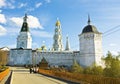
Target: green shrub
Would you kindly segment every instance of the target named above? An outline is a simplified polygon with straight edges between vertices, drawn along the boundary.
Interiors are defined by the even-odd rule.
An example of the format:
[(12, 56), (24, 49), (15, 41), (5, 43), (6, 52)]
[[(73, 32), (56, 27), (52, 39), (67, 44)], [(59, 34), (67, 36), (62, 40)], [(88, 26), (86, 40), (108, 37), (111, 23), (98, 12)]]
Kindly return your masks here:
[(5, 70), (9, 68), (6, 66), (0, 66), (0, 72), (1, 72)]

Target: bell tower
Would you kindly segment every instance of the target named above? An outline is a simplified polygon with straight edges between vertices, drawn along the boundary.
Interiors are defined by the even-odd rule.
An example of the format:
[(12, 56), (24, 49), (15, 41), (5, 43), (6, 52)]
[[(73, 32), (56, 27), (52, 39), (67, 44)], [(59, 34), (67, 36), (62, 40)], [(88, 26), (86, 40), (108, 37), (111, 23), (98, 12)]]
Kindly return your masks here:
[(17, 48), (28, 49), (28, 48), (32, 48), (32, 38), (30, 33), (29, 28), (27, 21), (27, 17), (28, 19), (27, 15), (26, 13), (23, 19), (23, 22), (22, 27), (19, 34), (17, 38)]
[(53, 38), (54, 40), (53, 47), (53, 51), (62, 51), (63, 49), (62, 41), (62, 37), (61, 24), (59, 20), (57, 18), (57, 21), (55, 25), (55, 33)]

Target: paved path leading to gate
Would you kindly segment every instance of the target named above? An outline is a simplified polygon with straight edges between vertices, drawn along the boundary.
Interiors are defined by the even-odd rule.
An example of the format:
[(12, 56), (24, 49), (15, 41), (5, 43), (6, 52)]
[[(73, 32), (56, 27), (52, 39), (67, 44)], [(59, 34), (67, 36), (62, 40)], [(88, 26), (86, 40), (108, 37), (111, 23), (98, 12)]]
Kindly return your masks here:
[(11, 80), (11, 84), (68, 84), (68, 83), (55, 79), (49, 77), (39, 74), (32, 74), (34, 73), (30, 74), (29, 71), (30, 70), (20, 67), (13, 67), (15, 68), (11, 67), (11, 70), (13, 70), (12, 79)]

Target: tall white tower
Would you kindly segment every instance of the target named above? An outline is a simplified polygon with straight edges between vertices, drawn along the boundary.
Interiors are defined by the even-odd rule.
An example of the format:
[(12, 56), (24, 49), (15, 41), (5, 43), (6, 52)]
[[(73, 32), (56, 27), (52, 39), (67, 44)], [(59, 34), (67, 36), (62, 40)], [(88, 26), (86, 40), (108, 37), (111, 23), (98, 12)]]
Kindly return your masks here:
[(70, 50), (70, 45), (68, 35), (66, 38), (66, 46), (65, 50), (68, 51)]
[(54, 39), (53, 48), (54, 51), (62, 51), (63, 50), (62, 39), (62, 34), (60, 21), (57, 19), (57, 21), (55, 25), (55, 33), (53, 39)]
[(90, 17), (88, 15), (88, 25), (83, 28), (85, 29), (83, 29), (81, 34), (79, 35), (80, 47), (80, 64), (83, 66), (89, 66), (95, 63), (95, 64), (100, 65), (102, 65), (102, 63), (101, 59), (103, 55), (102, 50), (102, 33), (98, 32), (97, 28), (89, 23), (92, 21), (90, 21)]
[(27, 14), (26, 13), (24, 19), (23, 17), (23, 22), (22, 27), (20, 33), (17, 38), (17, 48), (21, 48), (25, 49), (32, 48), (32, 39), (29, 29), (27, 21), (28, 16), (27, 18)]

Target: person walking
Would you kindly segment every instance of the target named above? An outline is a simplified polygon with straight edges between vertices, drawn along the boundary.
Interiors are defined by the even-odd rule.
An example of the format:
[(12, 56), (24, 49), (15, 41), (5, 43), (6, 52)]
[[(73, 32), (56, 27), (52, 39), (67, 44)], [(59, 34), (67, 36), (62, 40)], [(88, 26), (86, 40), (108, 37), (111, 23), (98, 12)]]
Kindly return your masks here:
[(29, 69), (31, 75), (32, 72), (32, 68)]

